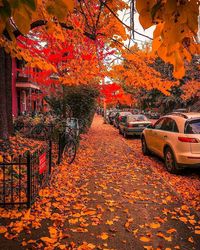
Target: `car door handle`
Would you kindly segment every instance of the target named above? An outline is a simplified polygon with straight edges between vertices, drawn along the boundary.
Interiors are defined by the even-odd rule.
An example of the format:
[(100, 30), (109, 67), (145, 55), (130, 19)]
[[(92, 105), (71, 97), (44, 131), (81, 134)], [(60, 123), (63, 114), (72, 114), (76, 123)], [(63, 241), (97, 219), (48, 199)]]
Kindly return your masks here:
[(164, 138), (167, 139), (169, 137), (165, 135)]

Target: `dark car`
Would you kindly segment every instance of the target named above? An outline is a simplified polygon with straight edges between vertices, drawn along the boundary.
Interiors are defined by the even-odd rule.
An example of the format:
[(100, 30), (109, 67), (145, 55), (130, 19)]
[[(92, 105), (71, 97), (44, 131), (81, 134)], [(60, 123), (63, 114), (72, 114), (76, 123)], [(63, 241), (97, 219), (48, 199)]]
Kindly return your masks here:
[(129, 115), (133, 114), (132, 113), (127, 111), (120, 111), (122, 112), (118, 112), (115, 116), (113, 123), (114, 127), (119, 128), (119, 122), (121, 121), (122, 117)]
[(137, 115), (130, 115), (124, 116), (121, 120), (119, 124), (119, 132), (121, 135), (122, 133), (125, 138), (130, 135), (130, 136), (139, 135), (140, 135), (145, 128), (149, 125), (151, 124), (151, 123), (146, 116), (142, 115), (143, 114), (139, 114)]

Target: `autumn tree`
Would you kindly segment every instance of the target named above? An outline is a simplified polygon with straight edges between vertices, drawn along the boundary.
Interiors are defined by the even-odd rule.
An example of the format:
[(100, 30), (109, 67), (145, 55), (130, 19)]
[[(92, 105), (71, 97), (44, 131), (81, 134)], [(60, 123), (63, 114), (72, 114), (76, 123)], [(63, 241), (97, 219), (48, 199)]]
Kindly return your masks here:
[(140, 22), (144, 29), (148, 28), (155, 25), (156, 27), (153, 34), (153, 42), (152, 47), (154, 52), (166, 62), (171, 63), (174, 67), (174, 78), (182, 78), (185, 74), (185, 66), (184, 64), (185, 60), (191, 61), (193, 54), (200, 54), (200, 46), (198, 43), (198, 39), (197, 35), (198, 29), (198, 24), (199, 8), (200, 2), (196, 0), (161, 0), (157, 1), (153, 0), (144, 1), (136, 0), (136, 8), (139, 14), (139, 18)]
[[(11, 79), (11, 73), (12, 67), (10, 55), (9, 56), (8, 51), (13, 56), (23, 57), (23, 51), (17, 48), (16, 47), (16, 37), (23, 34), (27, 34), (30, 30), (36, 26), (41, 22), (46, 22), (51, 19), (53, 15), (62, 20), (66, 12), (66, 11), (73, 8), (73, 1), (68, 1), (68, 4), (61, 0), (57, 5), (52, 1), (46, 1), (40, 2), (33, 0), (30, 1), (1, 1), (0, 10), (0, 59), (1, 63), (0, 96), (1, 100), (0, 111), (0, 138), (7, 139), (10, 132), (12, 132), (12, 112)], [(45, 16), (47, 20), (40, 21), (41, 17), (43, 20)]]
[[(85, 38), (93, 41), (91, 52), (96, 54), (94, 66), (88, 58), (86, 52), (87, 46), (84, 47), (86, 60), (81, 60), (79, 69), (80, 74), (73, 73), (77, 70), (78, 55), (74, 63), (74, 69), (70, 77), (62, 79), (64, 84), (74, 84), (76, 76), (80, 76), (78, 82), (85, 81), (83, 72), (87, 72), (87, 76), (89, 76), (90, 69), (100, 77), (107, 75), (104, 57), (105, 48), (109, 54), (112, 47), (116, 52), (124, 57), (123, 64), (130, 68), (126, 71), (119, 65), (114, 68), (115, 74), (124, 70), (125, 77), (120, 73), (118, 79), (120, 81), (130, 79), (129, 83), (134, 83), (138, 87), (144, 84), (145, 88), (150, 89), (156, 86), (163, 92), (167, 93), (172, 83), (161, 80), (160, 75), (147, 67), (146, 60), (151, 60), (149, 55), (145, 56), (142, 52), (136, 51), (133, 49), (125, 52), (123, 48), (123, 42), (129, 38), (126, 32), (126, 29), (134, 31), (134, 25), (129, 27), (121, 21), (118, 15), (118, 11), (128, 8), (126, 1), (121, 0), (117, 1), (113, 0), (84, 0), (76, 1), (70, 0), (66, 1), (62, 0), (54, 1), (50, 0), (38, 1), (34, 0), (26, 1), (18, 0), (16, 1), (6, 0), (0, 2), (0, 45), (2, 50), (6, 50), (13, 57), (25, 60), (30, 67), (38, 67), (42, 70), (48, 70), (57, 72), (55, 65), (51, 64), (49, 58), (42, 55), (33, 56), (29, 48), (22, 48), (18, 43), (19, 37), (27, 36), (28, 33), (35, 28), (45, 26), (42, 32), (47, 33), (57, 39), (56, 43), (58, 47), (66, 40), (65, 31), (71, 31), (69, 39), (71, 38), (76, 48), (76, 52), (82, 51), (81, 42), (78, 46), (76, 42)], [(174, 65), (174, 76), (180, 79), (184, 74), (184, 59), (191, 60), (191, 54), (199, 53), (199, 46), (196, 42), (198, 8), (199, 2), (194, 0), (188, 1), (155, 0), (145, 1), (136, 0), (136, 8), (140, 16), (140, 21), (144, 29), (154, 25), (156, 26), (153, 39), (153, 51), (164, 60)], [(11, 82), (5, 82), (4, 56), (1, 52), (3, 74), (1, 84), (1, 100), (5, 102), (0, 108), (0, 138), (8, 138), (8, 124), (3, 124), (7, 119), (7, 113), (10, 109), (5, 107), (10, 105), (8, 98), (5, 92)], [(145, 79), (142, 79), (140, 75), (144, 72), (142, 68), (146, 69)], [(139, 57), (143, 58), (144, 62), (138, 59)], [(155, 81), (149, 79), (153, 76)], [(135, 7), (132, 0), (132, 8)], [(129, 66), (129, 62), (134, 64)], [(10, 77), (9, 78), (5, 81), (9, 81)]]

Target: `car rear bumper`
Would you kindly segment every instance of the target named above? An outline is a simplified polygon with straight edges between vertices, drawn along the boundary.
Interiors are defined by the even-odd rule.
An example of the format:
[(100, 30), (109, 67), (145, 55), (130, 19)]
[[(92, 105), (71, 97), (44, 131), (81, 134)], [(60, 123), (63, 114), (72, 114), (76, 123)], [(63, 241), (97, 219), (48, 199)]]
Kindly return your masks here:
[(181, 167), (181, 165), (191, 167), (200, 167), (200, 154), (182, 154), (183, 155), (179, 155), (177, 158), (177, 162)]
[(145, 129), (143, 128), (136, 128), (132, 129), (134, 128), (127, 129), (126, 127), (125, 131), (127, 134), (128, 135), (141, 135), (142, 131)]

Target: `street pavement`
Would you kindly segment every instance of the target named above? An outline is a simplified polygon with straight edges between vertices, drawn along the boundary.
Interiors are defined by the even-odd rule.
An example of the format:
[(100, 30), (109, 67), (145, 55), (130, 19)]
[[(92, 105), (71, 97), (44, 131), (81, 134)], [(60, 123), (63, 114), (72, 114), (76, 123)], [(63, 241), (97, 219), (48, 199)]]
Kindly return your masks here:
[[(0, 250), (19, 249), (76, 249), (80, 250), (101, 249), (136, 250), (145, 249), (149, 250), (160, 249), (171, 250), (169, 249), (200, 250), (200, 219), (194, 210), (188, 206), (174, 190), (145, 162), (145, 158), (137, 158), (131, 148), (112, 126), (104, 124), (101, 116), (96, 116), (88, 135), (83, 136), (78, 153), (78, 157), (74, 164), (67, 168), (67, 172), (71, 171), (70, 177), (71, 179), (70, 184), (72, 189), (71, 198), (67, 204), (64, 196), (57, 197), (57, 211), (61, 216), (61, 224), (52, 219), (55, 206), (51, 197), (47, 208), (51, 210), (52, 215), (47, 218), (42, 217), (41, 221), (41, 225), (38, 229), (32, 228), (29, 224), (29, 229), (21, 232), (16, 239), (12, 240), (5, 239), (1, 233)], [(65, 232), (65, 237), (57, 237), (53, 243), (46, 242), (40, 237), (52, 237), (47, 227), (52, 226), (58, 231)], [(53, 184), (54, 188), (60, 189), (63, 184), (59, 182), (59, 177), (56, 185)], [(31, 239), (35, 241), (22, 247), (22, 241), (26, 242)], [(34, 206), (32, 213), (35, 216)], [(45, 211), (45, 205), (43, 202), (43, 208)], [(37, 213), (38, 219), (40, 219), (39, 213)], [(4, 218), (0, 222), (4, 222)]]

